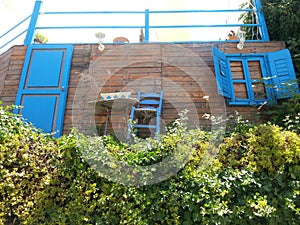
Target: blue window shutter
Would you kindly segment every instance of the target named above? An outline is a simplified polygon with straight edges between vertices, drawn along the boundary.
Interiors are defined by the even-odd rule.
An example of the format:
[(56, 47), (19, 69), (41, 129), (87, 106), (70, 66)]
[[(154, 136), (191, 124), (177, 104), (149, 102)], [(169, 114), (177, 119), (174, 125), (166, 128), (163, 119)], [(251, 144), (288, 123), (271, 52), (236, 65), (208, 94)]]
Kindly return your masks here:
[(213, 45), (213, 51), (214, 65), (216, 78), (218, 89), (218, 93), (223, 96), (228, 98), (232, 98), (232, 84), (231, 77), (230, 75), (228, 62), (225, 54), (221, 51), (215, 47)]
[(294, 93), (299, 93), (299, 88), (297, 83), (296, 76), (293, 65), (290, 53), (288, 49), (283, 49), (285, 50), (281, 50), (274, 52), (267, 53), (267, 56), (269, 64), (270, 75), (273, 86), (274, 84), (275, 97), (276, 99), (280, 99), (290, 97)]

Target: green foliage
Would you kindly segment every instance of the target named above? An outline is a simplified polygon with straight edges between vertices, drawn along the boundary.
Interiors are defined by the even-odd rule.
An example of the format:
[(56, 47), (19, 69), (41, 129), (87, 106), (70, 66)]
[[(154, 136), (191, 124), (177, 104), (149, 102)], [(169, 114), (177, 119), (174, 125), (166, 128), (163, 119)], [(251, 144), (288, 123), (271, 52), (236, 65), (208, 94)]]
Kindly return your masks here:
[(38, 43), (47, 43), (49, 41), (47, 37), (44, 35), (40, 33), (36, 33), (34, 37), (34, 41)]
[(294, 132), (286, 131), (275, 125), (266, 124), (262, 124), (250, 130), (245, 134), (238, 134), (225, 140), (224, 144), (220, 145), (219, 159), (222, 164), (224, 169), (232, 168), (238, 171), (251, 171), (252, 176), (247, 177), (255, 184), (256, 188), (253, 189), (247, 185), (242, 187), (237, 188), (247, 189), (247, 197), (251, 196), (255, 197), (258, 192), (260, 200), (256, 204), (252, 198), (250, 206), (253, 206), (255, 210), (260, 204), (263, 209), (259, 209), (259, 214), (266, 213), (267, 218), (263, 224), (298, 224), (300, 220), (300, 198), (299, 194), (300, 186), (300, 136)]
[(298, 133), (300, 133), (300, 94), (298, 94), (287, 100), (283, 101), (276, 105), (268, 107), (265, 113), (267, 114), (270, 119), (270, 123), (271, 122), (280, 126), (286, 129), (294, 131)]
[[(2, 182), (0, 188), (0, 224), (58, 224), (62, 225), (101, 224), (130, 224), (134, 225), (163, 224), (220, 224), (225, 225), (256, 224), (261, 225), (300, 224), (300, 138), (298, 134), (283, 130), (277, 126), (267, 124), (249, 127), (244, 124), (231, 133), (220, 147), (219, 155), (215, 158), (210, 155), (210, 137), (208, 133), (198, 130), (187, 130), (182, 120), (177, 120), (173, 127), (169, 129), (166, 135), (152, 139), (141, 140), (137, 139), (132, 143), (121, 143), (109, 136), (95, 137), (87, 137), (75, 131), (68, 135), (55, 140), (39, 132), (30, 125), (23, 122), (21, 118), (1, 109), (1, 119), (0, 140), (1, 144), (0, 171)], [(155, 183), (151, 181), (167, 172), (165, 167), (161, 171), (129, 170), (131, 166), (147, 167), (153, 165), (158, 165), (166, 158), (186, 162), (175, 166), (179, 169), (162, 181)], [(115, 175), (121, 177), (129, 171), (126, 179), (132, 184), (126, 185), (111, 179)], [(134, 185), (141, 184), (150, 181), (152, 185)], [(111, 174), (103, 174), (105, 168)], [(99, 167), (99, 162), (104, 165)]]
[[(298, 76), (298, 81), (300, 78), (300, 38), (294, 37), (287, 39), (287, 45), (289, 49), (291, 52), (292, 57), (294, 64), (295, 69)], [(298, 25), (299, 27), (300, 25), (300, 24)]]
[(289, 165), (298, 165), (300, 161), (300, 140), (298, 134), (288, 131), (283, 131), (279, 126), (266, 124), (263, 124), (255, 127), (245, 134), (237, 134), (231, 138), (227, 138), (220, 148), (219, 157), (220, 161), (226, 166), (237, 168), (244, 168), (244, 167), (256, 172), (266, 172), (272, 174), (279, 171)]
[(262, 0), (263, 10), (266, 20), (269, 33), (271, 40), (275, 40), (286, 41), (287, 45), (291, 52), (293, 59), (295, 67), (299, 78), (300, 66), (300, 57), (299, 59), (300, 51), (300, 39), (299, 35), (300, 31), (300, 23), (299, 4), (299, 0)]
[[(243, 27), (243, 31), (247, 32), (246, 33), (246, 39), (251, 40), (257, 40), (261, 39), (261, 36), (259, 31), (257, 27)], [(255, 13), (245, 12), (247, 13), (242, 13), (240, 17), (239, 16), (239, 20), (243, 21), (244, 24), (254, 24), (258, 23)], [(243, 2), (240, 6), (240, 8), (249, 9), (253, 9), (254, 3), (254, 1), (252, 0), (251, 0)]]
[(299, 4), (299, 0), (262, 0), (263, 10), (266, 20), (270, 36), (274, 40), (284, 40), (286, 41), (295, 38), (299, 40), (300, 25)]
[(4, 224), (5, 220), (7, 224), (19, 224), (27, 219), (35, 206), (35, 200), (39, 191), (43, 189), (48, 185), (52, 172), (55, 170), (53, 156), (59, 154), (59, 149), (53, 140), (48, 136), (41, 133), (31, 125), (23, 121), (21, 117), (11, 114), (9, 111), (12, 107), (5, 108), (0, 105), (0, 177), (1, 181), (0, 188), (0, 224)]

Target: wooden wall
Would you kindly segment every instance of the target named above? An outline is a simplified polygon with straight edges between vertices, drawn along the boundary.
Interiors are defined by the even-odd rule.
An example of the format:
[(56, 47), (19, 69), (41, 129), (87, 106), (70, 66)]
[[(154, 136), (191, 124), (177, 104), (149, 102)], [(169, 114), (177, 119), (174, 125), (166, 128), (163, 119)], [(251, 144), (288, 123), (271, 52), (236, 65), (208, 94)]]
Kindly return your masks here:
[(8, 68), (9, 70), (9, 66), (11, 55), (12, 49), (10, 49), (10, 50), (6, 52), (2, 55), (1, 54), (0, 60), (1, 64), (0, 65), (0, 93), (2, 92), (4, 85), (7, 72)]
[(24, 61), (27, 47), (22, 46), (14, 46), (14, 47), (10, 49), (1, 55), (0, 56), (0, 101), (2, 101), (4, 105), (10, 105), (15, 103), (15, 99), (18, 87)]
[[(192, 122), (200, 119), (200, 125), (208, 124), (207, 120), (201, 117), (206, 113), (225, 113), (229, 115), (238, 113), (251, 120), (258, 119), (256, 107), (236, 107), (226, 105), (223, 98), (217, 94), (214, 73), (212, 51), (213, 44), (226, 53), (259, 53), (275, 51), (286, 48), (283, 42), (256, 43), (246, 43), (242, 52), (236, 48), (236, 43), (229, 43), (219, 42), (217, 43), (194, 43), (177, 45), (167, 44), (117, 44), (105, 45), (105, 50), (101, 52), (97, 49), (98, 45), (75, 45), (73, 54), (67, 102), (65, 114), (64, 133), (68, 133), (73, 126), (81, 127), (94, 122), (103, 127), (105, 119), (105, 113), (100, 110), (91, 110), (87, 102), (97, 99), (100, 93), (107, 92), (132, 91), (134, 96), (138, 90), (147, 91), (157, 91), (164, 90), (163, 117), (163, 123), (168, 124), (178, 118), (178, 113), (185, 109), (191, 109), (188, 115)], [(16, 94), (27, 47), (21, 46), (15, 46), (0, 56), (0, 98), (4, 105), (14, 104)], [(113, 121), (116, 130), (126, 130), (124, 112), (113, 112), (114, 116)], [(202, 97), (205, 96), (209, 96), (209, 101)]]

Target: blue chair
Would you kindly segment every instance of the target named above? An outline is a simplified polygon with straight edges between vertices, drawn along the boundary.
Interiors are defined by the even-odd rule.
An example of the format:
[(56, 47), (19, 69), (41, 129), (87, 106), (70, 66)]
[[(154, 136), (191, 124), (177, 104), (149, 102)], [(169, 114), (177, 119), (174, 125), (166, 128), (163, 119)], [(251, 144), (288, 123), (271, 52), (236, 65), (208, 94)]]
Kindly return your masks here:
[[(130, 120), (135, 122), (129, 123), (128, 128), (128, 132), (127, 139), (130, 139), (132, 131), (137, 132), (141, 129), (154, 129), (156, 134), (160, 134), (160, 128), (161, 116), (163, 96), (163, 91), (160, 91), (160, 93), (141, 93), (141, 91), (138, 91), (138, 95), (137, 97), (138, 101), (137, 105), (133, 106), (130, 115)], [(149, 120), (153, 119), (154, 118), (155, 119), (155, 123), (151, 124)]]

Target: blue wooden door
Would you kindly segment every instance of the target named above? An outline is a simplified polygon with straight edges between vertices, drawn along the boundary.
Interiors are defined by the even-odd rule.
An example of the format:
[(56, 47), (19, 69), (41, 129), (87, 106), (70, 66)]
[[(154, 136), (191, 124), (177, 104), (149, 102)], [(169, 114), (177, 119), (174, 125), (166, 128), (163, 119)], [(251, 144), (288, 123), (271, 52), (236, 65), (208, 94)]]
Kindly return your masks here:
[(38, 128), (47, 133), (54, 132), (56, 137), (60, 136), (62, 133), (64, 118), (64, 114), (66, 102), (70, 69), (71, 65), (73, 46), (71, 45), (31, 45), (28, 48), (22, 72), (15, 104), (23, 107), (15, 110), (15, 113), (21, 114), (26, 120)]

